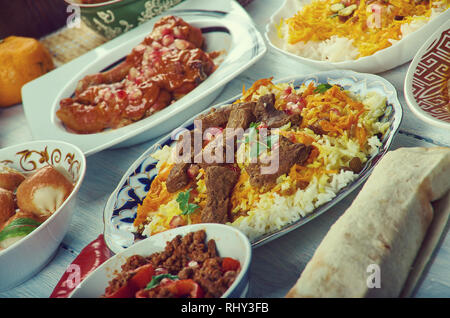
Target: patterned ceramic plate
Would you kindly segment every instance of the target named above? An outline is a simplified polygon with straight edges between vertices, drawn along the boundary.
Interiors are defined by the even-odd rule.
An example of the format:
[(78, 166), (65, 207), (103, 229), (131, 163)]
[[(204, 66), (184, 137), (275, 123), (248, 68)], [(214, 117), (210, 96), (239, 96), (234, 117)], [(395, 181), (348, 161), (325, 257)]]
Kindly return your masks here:
[[(399, 127), (402, 116), (402, 109), (397, 97), (396, 89), (383, 78), (370, 74), (363, 74), (350, 71), (328, 71), (300, 77), (292, 77), (281, 79), (275, 82), (292, 82), (296, 85), (306, 82), (313, 81), (317, 83), (329, 82), (341, 85), (346, 89), (357, 94), (364, 94), (370, 91), (375, 91), (386, 97), (389, 111), (379, 120), (390, 122), (390, 127), (384, 138), (377, 154), (370, 158), (356, 180), (341, 190), (334, 199), (316, 209), (306, 217), (287, 225), (275, 232), (269, 233), (252, 241), (253, 247), (267, 242), (303, 225), (326, 211), (353, 191), (366, 179), (376, 164), (388, 150), (393, 138)], [(170, 145), (173, 141), (170, 134), (157, 142), (140, 157), (135, 162), (125, 174), (106, 204), (104, 211), (105, 232), (104, 237), (109, 248), (116, 253), (132, 245), (136, 240), (132, 230), (132, 225), (136, 215), (137, 207), (144, 199), (157, 172), (155, 167), (157, 162), (151, 155), (157, 150), (166, 145)], [(181, 126), (192, 130), (194, 120), (198, 114)], [(217, 108), (232, 103), (241, 96), (237, 96), (231, 99), (213, 107)]]
[(341, 69), (348, 69), (359, 72), (378, 73), (394, 68), (407, 62), (413, 59), (415, 53), (420, 47), (423, 40), (429, 38), (437, 28), (444, 22), (449, 20), (450, 14), (450, 9), (437, 16), (425, 25), (388, 48), (379, 51), (371, 55), (354, 60), (339, 62), (332, 62), (315, 60), (299, 56), (284, 50), (282, 40), (278, 36), (277, 28), (282, 18), (286, 19), (291, 17), (300, 9), (312, 0), (285, 0), (279, 10), (272, 15), (269, 22), (266, 27), (265, 36), (270, 46), (283, 54), (288, 56), (301, 63), (316, 68), (324, 70)]
[(266, 52), (264, 41), (246, 12), (239, 4), (231, 2), (230, 11), (184, 10), (171, 10), (169, 14), (179, 16), (189, 23), (202, 29), (208, 51), (225, 51), (225, 55), (220, 57), (221, 61), (216, 71), (190, 93), (164, 109), (148, 117), (127, 126), (92, 134), (76, 134), (67, 131), (56, 116), (60, 100), (72, 95), (79, 80), (88, 74), (93, 74), (109, 68), (122, 59), (152, 30), (153, 24), (161, 18), (155, 18), (43, 76), (25, 85), (22, 90), (24, 111), (34, 139), (46, 139), (50, 138), (69, 142), (77, 146), (87, 155), (112, 147), (129, 146), (156, 138), (176, 128), (188, 118), (201, 111), (211, 104), (228, 82), (259, 60)]
[(408, 70), (404, 85), (405, 98), (409, 107), (418, 117), (435, 126), (450, 129), (450, 68), (450, 19), (440, 27), (423, 45), (414, 58)]
[[(105, 0), (98, 3), (95, 1), (71, 0), (64, 0), (70, 7), (66, 10), (75, 12), (79, 11), (81, 16), (81, 20), (90, 28), (106, 38), (110, 39), (126, 32), (133, 28), (138, 26), (156, 16), (177, 5), (177, 8), (188, 7), (193, 9), (192, 0), (187, 4), (181, 3), (186, 0)], [(243, 6), (247, 5), (252, 0), (237, 0)], [(204, 5), (201, 9), (205, 9)]]

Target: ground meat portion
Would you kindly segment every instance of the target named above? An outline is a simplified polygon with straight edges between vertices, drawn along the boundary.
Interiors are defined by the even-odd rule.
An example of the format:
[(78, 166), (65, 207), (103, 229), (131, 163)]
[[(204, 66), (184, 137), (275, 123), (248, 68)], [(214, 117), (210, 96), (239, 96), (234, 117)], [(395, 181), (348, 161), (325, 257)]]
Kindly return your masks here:
[(145, 257), (138, 255), (133, 255), (127, 259), (126, 263), (122, 265), (122, 271), (132, 271), (148, 263)]
[(189, 233), (183, 237), (180, 235), (176, 236), (173, 240), (167, 243), (164, 251), (150, 255), (147, 259), (149, 261), (153, 264), (155, 268), (162, 267), (172, 274), (176, 274), (189, 264), (190, 261), (202, 262), (209, 258), (218, 256), (216, 249), (215, 241), (211, 240), (205, 245), (206, 234), (205, 231), (198, 231)]
[(226, 272), (226, 276), (222, 273), (221, 258), (210, 258), (205, 261), (202, 267), (198, 270), (194, 272), (193, 279), (198, 282), (201, 287), (206, 291), (205, 296), (209, 298), (210, 297), (219, 297), (225, 292), (235, 279), (238, 274), (234, 271), (230, 271)]
[(107, 295), (112, 294), (118, 290), (123, 286), (136, 274), (131, 271), (122, 271), (116, 275), (109, 283), (108, 287), (105, 290), (105, 295)]
[(206, 233), (203, 229), (198, 231), (189, 233), (184, 236), (179, 235), (167, 243), (164, 250), (145, 257), (137, 255), (130, 256), (124, 265), (122, 265), (122, 271), (116, 275), (105, 290), (105, 295), (112, 294), (127, 283), (139, 270), (135, 271), (140, 267), (149, 264), (154, 268), (155, 272), (153, 277), (163, 274), (169, 274), (178, 277), (176, 279), (164, 277), (157, 286), (149, 289), (143, 288), (136, 293), (135, 297), (152, 298), (166, 298), (181, 297), (178, 295), (174, 294), (173, 284), (180, 280), (189, 280), (201, 289), (203, 297), (209, 298), (214, 297), (221, 297), (234, 281), (239, 273), (240, 268), (236, 270), (228, 270), (224, 271), (222, 264), (223, 258), (218, 255), (215, 240), (206, 240)]

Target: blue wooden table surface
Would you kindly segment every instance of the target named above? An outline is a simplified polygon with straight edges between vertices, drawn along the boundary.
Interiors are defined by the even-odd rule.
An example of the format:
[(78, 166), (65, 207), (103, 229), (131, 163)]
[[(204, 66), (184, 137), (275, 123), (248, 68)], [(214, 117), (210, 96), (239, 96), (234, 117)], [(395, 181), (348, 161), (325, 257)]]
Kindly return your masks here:
[[(55, 256), (46, 267), (31, 279), (11, 290), (0, 293), (0, 297), (49, 297), (55, 286), (69, 265), (87, 244), (98, 237), (103, 232), (103, 208), (108, 198), (128, 168), (154, 141), (150, 141), (133, 147), (103, 151), (87, 158), (87, 170), (85, 179), (78, 196), (77, 208), (68, 232)], [(251, 282), (248, 297), (283, 297), (295, 282), (329, 228), (346, 209), (358, 193), (359, 189), (326, 213), (298, 229), (253, 250), (253, 260), (250, 271)], [(403, 82), (409, 63), (380, 74), (396, 87), (400, 101), (404, 109), (404, 118), (400, 130), (393, 143), (393, 148), (408, 146), (450, 146), (450, 135), (448, 131), (434, 128), (420, 121), (407, 107), (403, 93)], [(294, 75), (308, 74), (317, 70), (294, 61), (269, 48), (267, 54), (258, 62), (227, 85), (215, 102), (228, 99), (242, 91), (242, 85), (248, 87), (257, 79), (273, 76), (275, 79)], [(450, 297), (450, 239), (447, 227), (442, 239), (414, 294), (415, 297)], [(0, 147), (4, 147), (32, 139), (21, 104), (0, 110)], [(271, 14), (281, 5), (283, 1), (265, 0), (255, 0), (245, 7), (262, 34)]]

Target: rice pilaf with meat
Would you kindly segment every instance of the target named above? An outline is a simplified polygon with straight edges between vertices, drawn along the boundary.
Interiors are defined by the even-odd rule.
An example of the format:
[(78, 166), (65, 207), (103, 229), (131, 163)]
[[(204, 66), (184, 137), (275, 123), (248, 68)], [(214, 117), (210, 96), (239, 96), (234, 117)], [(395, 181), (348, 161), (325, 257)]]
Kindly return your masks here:
[[(224, 201), (228, 207), (226, 223), (241, 230), (252, 240), (281, 228), (306, 216), (320, 206), (333, 199), (340, 190), (357, 178), (358, 174), (370, 156), (376, 153), (381, 143), (380, 139), (389, 128), (389, 122), (380, 122), (379, 118), (390, 110), (386, 105), (386, 97), (372, 91), (363, 96), (357, 96), (339, 86), (326, 83), (306, 83), (297, 88), (291, 83), (274, 84), (271, 79), (262, 79), (256, 82), (246, 91), (244, 87), (242, 98), (229, 107), (260, 102), (262, 98), (272, 94), (274, 101), (275, 112), (289, 116), (301, 115), (300, 120), (297, 124), (290, 122), (271, 130), (271, 142), (263, 143), (270, 154), (277, 145), (286, 144), (293, 149), (299, 145), (308, 150), (303, 161), (292, 162), (284, 168), (286, 172), (276, 176), (272, 183), (255, 186), (249, 156), (240, 156), (244, 153), (251, 153), (249, 136), (262, 129), (268, 123), (260, 122), (251, 122), (243, 137), (235, 153), (236, 161), (232, 167), (237, 176), (230, 189), (229, 197)], [(137, 216), (134, 222), (135, 231), (146, 237), (177, 226), (196, 223), (204, 223), (203, 212), (212, 203), (208, 201), (208, 183), (213, 182), (207, 178), (209, 166), (202, 166), (192, 169), (193, 165), (185, 171), (190, 178), (179, 190), (170, 192), (167, 183), (172, 170), (176, 165), (174, 159), (176, 147), (174, 142), (171, 146), (165, 146), (151, 156), (158, 160), (156, 168), (158, 172), (145, 199), (138, 207)]]

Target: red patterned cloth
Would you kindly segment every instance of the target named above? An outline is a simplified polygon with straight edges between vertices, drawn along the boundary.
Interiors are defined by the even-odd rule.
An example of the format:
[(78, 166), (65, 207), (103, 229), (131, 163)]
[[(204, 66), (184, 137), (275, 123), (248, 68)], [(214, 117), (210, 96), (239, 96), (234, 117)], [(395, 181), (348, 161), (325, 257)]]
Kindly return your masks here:
[(86, 246), (70, 265), (68, 267), (50, 296), (50, 298), (67, 298), (71, 293), (87, 276), (104, 262), (113, 255), (106, 245), (104, 239), (103, 235), (99, 235), (96, 239)]

